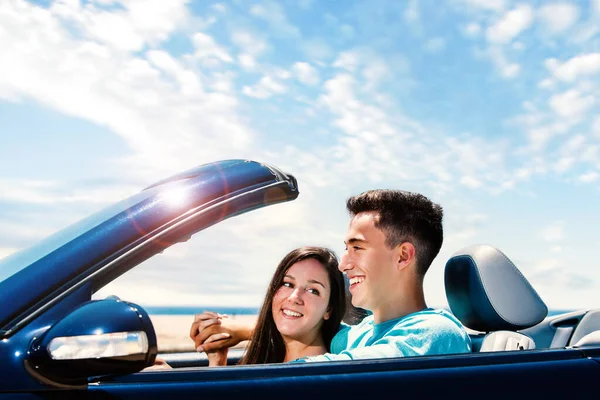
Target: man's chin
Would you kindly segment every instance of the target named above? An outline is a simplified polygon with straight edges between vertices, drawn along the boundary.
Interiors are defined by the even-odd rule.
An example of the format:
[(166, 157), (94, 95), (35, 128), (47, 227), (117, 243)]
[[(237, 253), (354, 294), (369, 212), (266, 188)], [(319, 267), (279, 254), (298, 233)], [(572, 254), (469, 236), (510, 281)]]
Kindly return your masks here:
[(365, 306), (361, 300), (360, 302), (360, 299), (353, 297), (351, 302), (354, 307), (361, 308), (365, 308)]

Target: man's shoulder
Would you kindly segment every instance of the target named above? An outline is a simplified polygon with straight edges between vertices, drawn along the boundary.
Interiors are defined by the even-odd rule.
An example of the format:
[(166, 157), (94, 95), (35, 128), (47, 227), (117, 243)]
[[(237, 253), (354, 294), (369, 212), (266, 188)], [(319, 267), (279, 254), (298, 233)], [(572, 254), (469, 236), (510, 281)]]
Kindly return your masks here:
[(368, 315), (362, 319), (359, 323), (352, 325), (342, 323), (335, 337), (346, 337), (350, 335), (355, 335), (373, 329), (374, 323), (374, 319), (372, 315)]
[(463, 325), (456, 317), (446, 310), (442, 309), (427, 309), (422, 311), (412, 314), (397, 323), (389, 334), (406, 337), (407, 333), (411, 333), (410, 337), (413, 337), (426, 350), (421, 354), (443, 354), (469, 352), (471, 348), (471, 340)]
[(445, 309), (441, 309), (427, 308), (427, 309), (411, 314), (398, 320), (395, 325), (397, 327), (412, 327), (422, 329), (430, 329), (460, 332), (464, 331), (464, 328), (461, 322), (453, 315)]

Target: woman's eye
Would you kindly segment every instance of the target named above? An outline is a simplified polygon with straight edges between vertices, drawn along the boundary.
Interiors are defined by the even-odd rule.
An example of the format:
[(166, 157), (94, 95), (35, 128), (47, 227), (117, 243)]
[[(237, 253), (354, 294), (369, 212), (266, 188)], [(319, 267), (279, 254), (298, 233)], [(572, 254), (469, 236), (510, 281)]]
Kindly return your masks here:
[(290, 282), (283, 282), (282, 286), (290, 288), (293, 288), (293, 284)]
[(320, 296), (320, 292), (316, 289), (308, 289), (307, 291), (312, 294), (314, 294), (318, 296), (319, 294)]

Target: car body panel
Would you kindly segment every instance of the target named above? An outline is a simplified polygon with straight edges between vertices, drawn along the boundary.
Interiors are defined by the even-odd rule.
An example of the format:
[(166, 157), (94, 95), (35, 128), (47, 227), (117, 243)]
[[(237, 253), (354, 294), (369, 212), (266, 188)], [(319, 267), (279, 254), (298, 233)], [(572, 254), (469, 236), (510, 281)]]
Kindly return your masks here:
[(548, 377), (560, 375), (561, 379), (589, 381), (600, 374), (600, 365), (592, 360), (585, 358), (576, 350), (504, 354), (482, 354), (401, 359), (367, 360), (352, 362), (342, 362), (192, 369), (174, 372), (151, 372), (131, 375), (114, 381), (91, 385), (85, 391), (47, 391), (38, 393), (42, 398), (121, 399), (158, 399), (170, 397), (181, 399), (211, 398), (232, 399), (245, 395), (258, 396), (262, 399), (280, 398), (299, 399), (308, 397), (321, 398), (342, 397), (353, 398), (373, 396), (375, 392), (422, 396), (430, 398), (456, 393), (485, 395), (486, 398), (505, 398), (524, 399), (532, 396), (555, 395), (575, 396), (589, 393), (590, 388), (583, 385), (557, 387), (547, 384)]

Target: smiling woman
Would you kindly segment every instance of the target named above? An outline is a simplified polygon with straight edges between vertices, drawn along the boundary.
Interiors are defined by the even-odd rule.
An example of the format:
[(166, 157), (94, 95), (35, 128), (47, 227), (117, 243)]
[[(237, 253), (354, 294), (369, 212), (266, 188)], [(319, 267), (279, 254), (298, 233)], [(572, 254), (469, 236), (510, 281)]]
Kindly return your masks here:
[[(338, 261), (334, 252), (326, 248), (306, 246), (293, 250), (284, 257), (277, 267), (268, 287), (248, 349), (239, 364), (281, 363), (303, 357), (322, 354), (329, 351), (332, 338), (337, 332), (346, 310), (346, 304), (344, 278), (338, 267)], [(227, 361), (227, 348), (208, 355), (211, 366), (225, 365)], [(196, 323), (191, 329), (193, 331), (207, 319), (213, 319), (209, 312), (199, 316)]]

